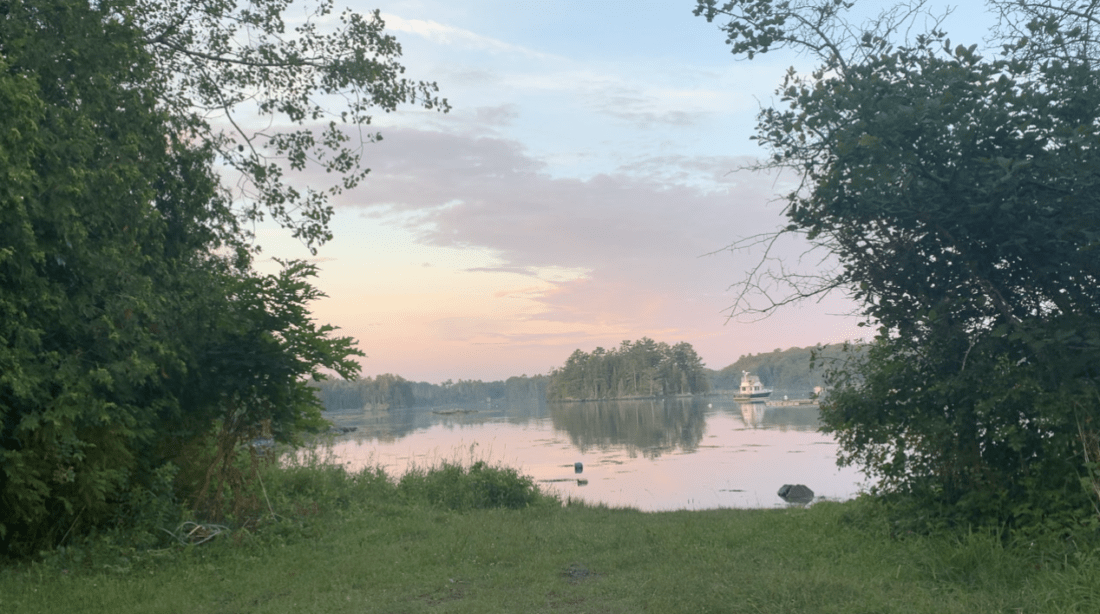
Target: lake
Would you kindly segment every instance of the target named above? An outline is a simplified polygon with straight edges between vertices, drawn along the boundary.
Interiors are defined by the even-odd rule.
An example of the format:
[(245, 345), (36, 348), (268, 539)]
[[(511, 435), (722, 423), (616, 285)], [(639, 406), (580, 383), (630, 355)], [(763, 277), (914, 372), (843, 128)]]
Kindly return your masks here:
[[(474, 405), (373, 410), (326, 411), (325, 415), (337, 426), (357, 429), (337, 439), (332, 450), (337, 460), (353, 470), (368, 466), (382, 466), (390, 476), (398, 476), (412, 466), (427, 467), (442, 461), (456, 461), (466, 465), (479, 460), (513, 467), (559, 495), (612, 506), (631, 506), (645, 511), (721, 508), (767, 508), (787, 505), (775, 493), (784, 484), (806, 484), (816, 495), (838, 500), (854, 497), (864, 480), (862, 474), (852, 468), (836, 468), (836, 442), (820, 432), (817, 405), (741, 404), (726, 395), (662, 399), (553, 404), (534, 399), (489, 402)], [(575, 473), (575, 462), (583, 463), (583, 472)]]

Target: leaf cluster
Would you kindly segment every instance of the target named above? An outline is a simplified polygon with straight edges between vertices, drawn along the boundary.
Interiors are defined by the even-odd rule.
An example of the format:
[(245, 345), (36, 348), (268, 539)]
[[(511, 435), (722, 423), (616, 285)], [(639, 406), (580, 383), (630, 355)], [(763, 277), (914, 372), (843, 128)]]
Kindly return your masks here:
[[(270, 216), (313, 251), (331, 238), (329, 199), (358, 185), (370, 170), (361, 166), (362, 145), (382, 139), (379, 133), (366, 131), (376, 111), (392, 112), (401, 104), (419, 104), (428, 109), (447, 111), (450, 104), (436, 95), (436, 83), (405, 79), (400, 44), (383, 30), (385, 25), (378, 10), (366, 16), (348, 9), (336, 14), (333, 0), (293, 5), (304, 17), (288, 21), (289, 0), (251, 0), (224, 2), (205, 0), (114, 0), (103, 4), (107, 14), (136, 28), (156, 70), (158, 104), (169, 112), (175, 129), (210, 144), (218, 154), (219, 162), (238, 174), (234, 194), (241, 219), (256, 222)], [(303, 189), (294, 179), (314, 167), (338, 178), (322, 189), (319, 174), (309, 174), (309, 185)]]
[[(308, 382), (333, 372), (348, 378), (358, 371), (354, 342), (311, 319), (308, 304), (324, 296), (309, 282), (318, 269), (305, 262), (281, 262), (282, 270), (268, 276), (254, 271), (245, 223), (265, 208), (286, 225), (305, 219), (298, 236), (315, 245), (326, 237), (327, 210), (320, 200), (303, 199), (282, 181), (282, 167), (226, 154), (234, 141), (207, 112), (216, 108), (228, 122), (247, 100), (258, 110), (302, 126), (320, 117), (322, 97), (351, 96), (340, 121), (366, 122), (369, 105), (384, 109), (425, 96), (430, 88), (401, 80), (397, 43), (382, 33), (380, 20), (345, 14), (342, 29), (327, 33), (308, 23), (284, 38), (283, 2), (221, 3), (76, 2), (69, 0), (15, 0), (0, 4), (0, 208), (0, 509), (0, 553), (22, 555), (111, 526), (139, 526), (141, 535), (157, 534), (158, 523), (177, 521), (181, 505), (198, 505), (221, 515), (225, 496), (236, 497), (251, 487), (239, 480), (255, 478), (233, 469), (243, 454), (255, 460), (257, 437), (294, 442), (301, 431), (322, 428), (321, 406)], [(311, 155), (353, 187), (357, 160), (336, 132), (323, 137), (277, 132), (252, 133), (249, 148), (262, 139), (295, 170)], [(236, 166), (261, 186), (258, 198), (243, 204), (222, 182), (219, 164)]]
[(709, 389), (709, 383), (701, 359), (690, 344), (683, 342), (672, 345), (643, 338), (635, 342), (623, 341), (619, 348), (607, 350), (599, 346), (589, 354), (577, 349), (568, 359), (564, 366), (552, 372), (547, 390), (547, 400), (588, 400), (614, 398), (643, 398), (682, 394), (706, 393)]
[[(756, 138), (772, 152), (767, 165), (795, 171), (801, 186), (785, 195), (786, 232), (800, 234), (829, 252), (841, 266), (819, 288), (843, 288), (862, 305), (862, 313), (879, 331), (872, 351), (831, 374), (832, 393), (822, 406), (823, 420), (842, 445), (841, 463), (856, 464), (878, 479), (880, 492), (908, 497), (955, 520), (1023, 527), (1076, 523), (1100, 510), (1094, 491), (1096, 474), (1088, 453), (1100, 412), (1100, 198), (1100, 82), (1089, 36), (1095, 2), (1079, 15), (1073, 7), (1017, 2), (1036, 38), (1007, 41), (999, 54), (987, 59), (974, 46), (954, 45), (937, 26), (899, 44), (891, 40), (892, 26), (860, 32), (829, 11), (842, 5), (824, 0), (805, 4), (732, 2), (724, 10), (760, 8), (773, 22), (793, 11), (799, 28), (770, 34), (763, 19), (727, 26), (740, 33), (741, 51), (764, 50), (777, 41), (817, 52), (822, 64), (810, 76), (789, 71), (778, 91), (783, 106), (761, 110)], [(911, 5), (899, 5), (893, 14), (908, 14)], [(831, 26), (813, 27), (819, 17)]]
[(522, 509), (542, 503), (557, 503), (554, 498), (541, 492), (531, 477), (521, 474), (513, 468), (492, 466), (483, 461), (477, 461), (467, 468), (457, 464), (446, 463), (427, 469), (414, 468), (403, 475), (397, 483), (398, 491), (410, 501), (422, 502), (445, 509), (463, 511), (482, 509)]
[(760, 117), (760, 141), (772, 148), (775, 164), (800, 166), (810, 190), (787, 195), (789, 220), (812, 238), (825, 237), (844, 264), (843, 280), (867, 306), (867, 314), (903, 335), (918, 334), (942, 320), (970, 329), (990, 329), (998, 322), (1012, 323), (1055, 311), (1069, 313), (1089, 312), (1097, 301), (1095, 252), (1089, 247), (1097, 240), (1096, 165), (1096, 76), (1085, 66), (1049, 66), (1034, 81), (1024, 63), (1011, 60), (984, 62), (969, 48), (932, 47), (900, 48), (853, 68), (843, 76), (823, 77), (811, 83), (789, 76), (782, 92), (790, 110), (766, 109)]

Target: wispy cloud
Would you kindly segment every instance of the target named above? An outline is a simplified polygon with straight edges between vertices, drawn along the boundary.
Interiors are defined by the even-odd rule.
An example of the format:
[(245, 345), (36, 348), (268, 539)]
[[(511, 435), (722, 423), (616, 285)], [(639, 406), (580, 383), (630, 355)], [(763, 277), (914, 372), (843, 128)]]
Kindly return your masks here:
[[(702, 325), (700, 318), (720, 326), (726, 287), (737, 277), (735, 257), (704, 257), (740, 237), (770, 230), (778, 221), (778, 208), (767, 205), (775, 179), (746, 172), (728, 173), (748, 160), (673, 156), (638, 161), (620, 172), (587, 179), (555, 178), (543, 172), (544, 164), (526, 154), (520, 144), (504, 139), (393, 128), (384, 142), (370, 148), (372, 172), (355, 202), (344, 201), (344, 206), (362, 207), (414, 232), (422, 244), (440, 247), (463, 246), (491, 250), (498, 264), (464, 270), (489, 273), (515, 273), (547, 280), (553, 287), (535, 297), (544, 309), (532, 318), (563, 322), (617, 322), (624, 326), (652, 327), (661, 321), (683, 327)], [(552, 279), (539, 273), (546, 266), (575, 272)]]
[(425, 38), (437, 44), (486, 51), (501, 54), (520, 54), (528, 57), (542, 59), (553, 59), (554, 56), (478, 34), (472, 31), (440, 23), (432, 20), (408, 19), (392, 14), (382, 13), (382, 18), (388, 30), (414, 34)]
[(700, 109), (683, 100), (670, 101), (662, 98), (658, 92), (646, 91), (627, 85), (619, 85), (615, 87), (607, 87), (592, 93), (587, 97), (589, 108), (595, 112), (627, 123), (636, 128), (646, 129), (658, 125), (673, 127), (687, 127), (696, 125), (712, 113)]
[[(338, 197), (339, 214), (372, 219), (373, 228), (391, 228), (423, 249), (409, 251), (408, 267), (392, 277), (382, 268), (370, 274), (343, 255), (338, 263), (363, 289), (342, 291), (331, 318), (362, 341), (371, 358), (370, 372), (423, 373), (425, 355), (462, 365), (462, 373), (513, 374), (511, 364), (536, 364), (538, 372), (559, 363), (574, 348), (606, 347), (644, 335), (671, 342), (690, 341), (712, 366), (723, 367), (745, 352), (839, 340), (853, 336), (835, 331), (852, 323), (845, 318), (822, 319), (823, 313), (843, 314), (852, 308), (844, 301), (813, 307), (812, 317), (791, 309), (762, 325), (727, 324), (725, 311), (735, 299), (728, 288), (757, 263), (761, 254), (724, 251), (736, 239), (772, 230), (782, 221), (781, 204), (773, 202), (775, 193), (790, 191), (789, 179), (739, 170), (753, 160), (740, 157), (639, 153), (614, 170), (585, 179), (550, 175), (548, 163), (530, 154), (523, 145), (486, 128), (478, 131), (475, 112), (460, 131), (443, 132), (395, 126), (385, 129), (385, 140), (365, 148), (365, 164), (373, 169), (359, 189)], [(363, 328), (358, 320), (386, 322), (383, 327)], [(804, 246), (792, 245), (785, 252), (795, 260)]]
[[(713, 367), (729, 365), (740, 353), (831, 339), (830, 324), (805, 313), (788, 312), (763, 325), (724, 324), (733, 295), (728, 290), (760, 256), (722, 250), (736, 239), (776, 228), (783, 216), (772, 195), (789, 191), (784, 178), (737, 170), (752, 160), (723, 153), (759, 154), (749, 139), (760, 100), (767, 99), (787, 66), (806, 62), (773, 54), (751, 63), (732, 63), (718, 33), (686, 11), (658, 5), (624, 15), (610, 3), (545, 3), (541, 13), (524, 3), (445, 3), (434, 0), (397, 0), (383, 19), (401, 41), (410, 78), (436, 80), (454, 108), (446, 115), (414, 108), (374, 117), (386, 140), (364, 147), (364, 164), (373, 170), (358, 189), (339, 196), (333, 249), (339, 260), (327, 263), (325, 288), (334, 298), (321, 307), (371, 354), (367, 372), (396, 372), (419, 378), (508, 376), (520, 371), (539, 372), (558, 364), (575, 348), (608, 347), (644, 335), (665, 341), (689, 340)], [(302, 181), (327, 179), (318, 172)], [(714, 35), (713, 45), (699, 38)]]

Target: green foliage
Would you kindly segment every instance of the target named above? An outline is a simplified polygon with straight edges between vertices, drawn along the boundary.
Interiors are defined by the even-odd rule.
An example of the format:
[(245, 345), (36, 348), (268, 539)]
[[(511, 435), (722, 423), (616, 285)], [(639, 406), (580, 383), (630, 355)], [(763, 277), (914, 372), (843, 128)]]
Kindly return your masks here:
[(817, 387), (825, 385), (824, 375), (827, 369), (843, 356), (842, 345), (836, 344), (809, 348), (791, 348), (756, 354), (742, 355), (737, 361), (719, 370), (710, 373), (711, 389), (739, 391), (743, 371), (748, 371), (759, 376), (766, 386), (779, 392), (788, 391), (797, 394), (810, 394)]
[(168, 138), (162, 118), (139, 85), (148, 75), (151, 66), (136, 44), (136, 33), (83, 6), (45, 3), (32, 6), (13, 4), (0, 27), (5, 52), (0, 76), (17, 112), (3, 117), (5, 169), (15, 175), (4, 191), (2, 206), (3, 259), (0, 263), (0, 411), (3, 417), (0, 488), (5, 514), (0, 524), (0, 539), (33, 542), (57, 539), (78, 520), (95, 523), (112, 515), (112, 500), (129, 490), (131, 480), (154, 469), (140, 452), (155, 433), (155, 416), (173, 403), (160, 385), (161, 370), (177, 361), (157, 330), (166, 308), (161, 282), (171, 269), (158, 252), (166, 247), (163, 218), (149, 205), (163, 196), (156, 181), (201, 155)]
[(415, 468), (404, 474), (398, 483), (398, 490), (412, 501), (421, 501), (446, 509), (462, 511), (467, 510), (496, 508), (521, 509), (549, 500), (548, 496), (542, 494), (529, 476), (520, 475), (515, 469), (491, 465), (479, 460), (467, 468), (455, 463), (444, 463), (426, 470)]
[[(242, 430), (242, 439), (259, 435), (243, 430), (256, 429), (262, 422), (270, 432), (265, 434), (281, 441), (291, 441), (296, 431), (310, 426), (314, 431), (324, 423), (320, 419), (321, 404), (305, 381), (321, 379), (321, 367), (330, 368), (346, 378), (359, 370), (351, 356), (360, 355), (349, 338), (329, 336), (335, 328), (313, 322), (307, 305), (323, 296), (308, 280), (317, 274), (315, 265), (291, 261), (278, 273), (271, 275), (239, 275), (223, 278), (220, 293), (205, 297), (220, 299), (213, 303), (204, 303), (201, 311), (180, 325), (191, 327), (190, 367), (175, 376), (182, 405), (191, 409), (176, 416), (184, 424), (196, 419), (204, 432), (218, 418), (231, 431)], [(218, 408), (212, 413), (195, 416), (199, 407)], [(186, 443), (186, 436), (177, 443)]]
[[(328, 199), (355, 186), (370, 171), (360, 166), (362, 143), (380, 140), (382, 135), (365, 131), (376, 111), (392, 112), (401, 104), (411, 103), (446, 112), (450, 108), (446, 100), (436, 97), (437, 84), (404, 79), (400, 44), (386, 32), (378, 11), (365, 15), (346, 9), (336, 15), (333, 0), (321, 0), (293, 3), (295, 18), (289, 23), (284, 16), (292, 4), (289, 0), (246, 0), (242, 2), (123, 0), (107, 4), (109, 13), (133, 24), (142, 34), (142, 43), (155, 64), (159, 104), (168, 109), (176, 129), (195, 135), (217, 151), (220, 160), (240, 178), (235, 187), (240, 217), (251, 221), (270, 216), (313, 249), (332, 237), (327, 225), (333, 212)], [(313, 166), (324, 170), (335, 178), (329, 186), (318, 186), (319, 174), (310, 174), (310, 186), (303, 191), (291, 184), (290, 177)], [(257, 129), (247, 123), (251, 115), (274, 119)], [(228, 122), (233, 130), (221, 129)]]
[(1080, 444), (1073, 426), (1072, 400), (1044, 391), (1039, 381), (1043, 369), (1012, 364), (1002, 356), (987, 356), (980, 348), (972, 348), (968, 367), (961, 373), (937, 369), (947, 360), (935, 354), (935, 344), (926, 342), (918, 348), (904, 348), (896, 341), (879, 341), (854, 363), (832, 375), (832, 389), (821, 409), (826, 430), (835, 434), (841, 447), (840, 462), (859, 465), (880, 484), (875, 488), (897, 502), (916, 531), (939, 527), (944, 521), (967, 524), (989, 523), (1060, 530), (1088, 524), (1092, 507), (1088, 492), (1081, 488)]
[(680, 394), (707, 393), (709, 387), (702, 361), (689, 343), (682, 342), (673, 346), (646, 338), (634, 342), (623, 341), (619, 348), (608, 351), (599, 346), (590, 355), (578, 349), (568, 359), (563, 367), (552, 372), (547, 389), (547, 400), (583, 400), (656, 397)]
[(264, 489), (258, 494), (264, 497), (252, 535), (260, 542), (272, 541), (281, 542), (299, 535), (311, 535), (318, 520), (350, 513), (374, 513), (404, 505), (396, 484), (381, 468), (367, 467), (357, 472), (350, 472), (341, 464), (334, 462), (329, 448), (310, 446), (289, 451), (279, 457), (279, 462), (261, 465), (260, 472)]
[(453, 380), (449, 379), (437, 384), (425, 382), (412, 382), (412, 392), (416, 405), (425, 405), (436, 406), (450, 404), (483, 403), (488, 399), (497, 400), (505, 397), (508, 393), (507, 383), (501, 380), (486, 382), (479, 380)]
[(881, 613), (1064, 612), (1093, 613), (1100, 602), (1100, 566), (1095, 552), (1085, 550), (1064, 560), (1046, 556), (1040, 544), (1005, 545), (994, 533), (977, 531), (930, 536), (890, 534), (881, 506), (865, 501), (819, 504), (807, 509), (687, 511), (652, 513), (575, 503), (524, 508), (451, 511), (420, 502), (383, 505), (349, 476), (336, 481), (326, 470), (299, 480), (303, 494), (313, 480), (325, 485), (313, 493), (325, 501), (340, 490), (354, 501), (338, 513), (323, 504), (316, 513), (303, 497), (302, 510), (245, 536), (240, 533), (196, 547), (173, 549), (156, 559), (133, 556), (102, 563), (89, 552), (40, 564), (0, 568), (0, 607), (6, 612), (208, 611), (261, 609), (271, 612), (298, 612), (304, 602), (319, 610), (376, 612), (457, 610), (481, 612), (549, 611), (591, 612), (874, 612)]
[(448, 380), (438, 384), (423, 382), (411, 382), (398, 375), (383, 374), (373, 377), (361, 378), (349, 381), (328, 380), (318, 382), (314, 385), (326, 410), (339, 410), (364, 408), (385, 409), (408, 408), (419, 406), (484, 403), (487, 399), (493, 401), (508, 399), (512, 402), (545, 398), (548, 376), (513, 376), (504, 381), (484, 382), (480, 380)]
[(326, 381), (317, 383), (320, 399), (325, 408), (335, 410), (353, 408), (402, 408), (411, 407), (415, 404), (412, 383), (398, 375), (382, 374), (375, 377), (360, 378), (353, 381)]
[(121, 499), (116, 509), (111, 523), (117, 530), (115, 543), (135, 549), (147, 549), (162, 544), (166, 538), (162, 528), (176, 526), (181, 520), (183, 509), (176, 495), (175, 480), (179, 469), (169, 461), (153, 471), (146, 484), (140, 483), (131, 483), (130, 489)]
[(842, 444), (841, 463), (855, 463), (880, 480), (879, 491), (912, 503), (940, 521), (990, 524), (1022, 530), (1065, 528), (1098, 520), (1087, 451), (1100, 420), (1100, 174), (1100, 73), (1082, 31), (1045, 34), (1077, 39), (1078, 55), (1051, 53), (1024, 40), (1011, 40), (999, 57), (983, 58), (974, 46), (952, 45), (936, 27), (904, 43), (893, 44), (890, 36), (919, 15), (920, 4), (895, 7), (859, 28), (839, 16), (849, 5), (831, 0), (776, 4), (746, 0), (727, 3), (699, 2), (707, 16), (748, 14), (749, 19), (725, 26), (737, 53), (766, 52), (771, 44), (799, 47), (817, 54), (822, 65), (810, 77), (789, 72), (778, 92), (788, 109), (768, 108), (760, 113), (757, 139), (772, 150), (771, 166), (795, 169), (804, 184), (786, 196), (787, 233), (799, 234), (840, 261), (841, 270), (801, 296), (842, 287), (863, 304), (863, 313), (880, 329), (872, 349), (831, 375), (831, 392), (821, 418)]
[(529, 376), (525, 375), (513, 376), (503, 381), (460, 380), (453, 381), (449, 379), (439, 384), (433, 384), (426, 382), (416, 382), (412, 384), (412, 392), (416, 405), (436, 406), (450, 404), (461, 404), (482, 403), (488, 400), (497, 401), (503, 399), (507, 399), (513, 402), (545, 398), (549, 378), (543, 375)]
[[(258, 473), (254, 455), (244, 475), (233, 468), (255, 436), (294, 442), (297, 432), (322, 428), (321, 406), (305, 380), (321, 378), (323, 369), (347, 377), (358, 371), (352, 341), (311, 320), (307, 305), (322, 296), (309, 282), (317, 268), (303, 262), (285, 262), (279, 274), (261, 275), (250, 269), (254, 251), (243, 222), (261, 218), (265, 210), (313, 247), (328, 237), (326, 195), (296, 192), (283, 180), (283, 169), (258, 153), (266, 139), (270, 154), (289, 157), (290, 170), (303, 170), (310, 157), (342, 179), (338, 189), (351, 188), (361, 174), (356, 151), (338, 131), (339, 122), (365, 123), (364, 111), (373, 104), (386, 111), (407, 100), (446, 109), (430, 92), (434, 86), (400, 80), (399, 46), (382, 32), (382, 21), (346, 13), (337, 32), (323, 32), (309, 21), (291, 37), (283, 37), (282, 2), (262, 0), (239, 6), (210, 3), (83, 2), (78, 0), (17, 0), (0, 6), (0, 270), (0, 553), (22, 555), (63, 541), (71, 545), (111, 523), (153, 533), (151, 526), (178, 517), (181, 502), (198, 503), (215, 515), (223, 514), (220, 498), (244, 493)], [(218, 133), (206, 111), (217, 107), (231, 122), (237, 113), (256, 111), (301, 127), (319, 119), (318, 96), (346, 94), (350, 108), (316, 140), (310, 129), (284, 134)], [(223, 188), (218, 164), (227, 164), (245, 175), (246, 195)], [(217, 442), (212, 456), (195, 455), (212, 436)]]
[(801, 46), (807, 39), (807, 31), (818, 38), (819, 46), (816, 51), (834, 62), (842, 59), (839, 47), (846, 34), (843, 24), (838, 23), (837, 17), (853, 5), (845, 0), (788, 0), (777, 2), (770, 0), (736, 0), (719, 3), (718, 0), (698, 0), (693, 13), (697, 16), (703, 16), (710, 22), (720, 15), (731, 18), (721, 28), (727, 35), (726, 43), (730, 45), (732, 54), (743, 55), (752, 60), (757, 53), (767, 53), (772, 47)]

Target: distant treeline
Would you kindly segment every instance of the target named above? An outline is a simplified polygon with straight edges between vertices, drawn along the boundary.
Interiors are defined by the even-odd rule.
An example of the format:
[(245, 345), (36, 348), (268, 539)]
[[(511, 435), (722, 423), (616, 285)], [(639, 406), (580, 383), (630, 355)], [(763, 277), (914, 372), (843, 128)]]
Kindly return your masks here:
[(764, 353), (743, 355), (734, 363), (720, 370), (706, 369), (690, 344), (680, 343), (673, 345), (644, 338), (636, 342), (624, 341), (619, 347), (608, 350), (598, 347), (589, 354), (577, 349), (562, 368), (554, 370), (550, 376), (515, 376), (503, 381), (448, 380), (440, 384), (409, 381), (398, 375), (386, 374), (351, 381), (333, 380), (315, 384), (326, 410), (370, 407), (380, 409), (456, 405), (526, 399), (564, 400), (661, 397), (679, 394), (694, 394), (712, 391), (737, 391), (743, 370), (758, 375), (766, 386), (784, 394), (809, 394), (815, 387), (824, 385), (823, 372), (828, 363), (844, 358), (841, 344), (819, 347), (816, 368), (810, 369), (812, 348), (793, 348)]
[(327, 380), (317, 384), (318, 393), (326, 410), (335, 410), (366, 407), (380, 409), (403, 408), (423, 406), (459, 405), (477, 402), (534, 398), (545, 398), (548, 380), (547, 376), (516, 376), (503, 381), (483, 382), (479, 380), (448, 380), (440, 384), (409, 381), (398, 375), (383, 374), (350, 381), (344, 380)]
[(734, 363), (718, 371), (707, 370), (712, 390), (738, 390), (743, 371), (748, 371), (760, 377), (764, 385), (775, 390), (797, 394), (809, 394), (816, 387), (825, 385), (823, 377), (826, 368), (835, 361), (844, 359), (845, 355), (841, 343), (816, 347), (818, 359), (811, 370), (811, 356), (815, 347), (780, 349), (765, 353), (743, 355)]
[(619, 348), (607, 350), (599, 346), (589, 354), (577, 349), (568, 359), (565, 365), (551, 373), (546, 399), (553, 401), (659, 397), (671, 395), (704, 393), (709, 390), (709, 382), (702, 362), (691, 345), (682, 341), (673, 346), (647, 338), (643, 338), (635, 342), (623, 341)]

